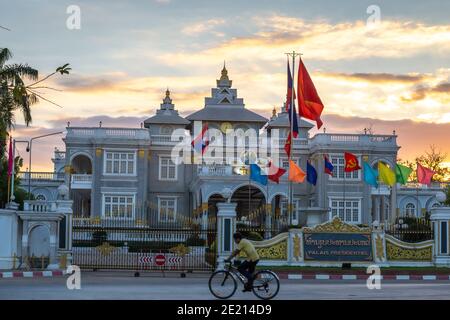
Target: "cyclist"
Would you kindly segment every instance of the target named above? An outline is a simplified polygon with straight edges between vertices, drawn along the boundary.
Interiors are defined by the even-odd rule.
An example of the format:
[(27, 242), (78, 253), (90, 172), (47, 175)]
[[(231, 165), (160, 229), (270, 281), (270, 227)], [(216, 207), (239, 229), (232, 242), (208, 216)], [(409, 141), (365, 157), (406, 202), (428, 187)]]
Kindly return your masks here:
[(248, 240), (242, 237), (241, 233), (237, 232), (232, 235), (234, 240), (237, 245), (237, 249), (234, 250), (230, 256), (224, 261), (229, 262), (242, 251), (243, 251), (246, 256), (246, 260), (240, 264), (238, 268), (239, 272), (243, 274), (248, 280), (244, 287), (243, 292), (248, 292), (252, 290), (253, 282), (253, 275), (256, 266), (259, 261), (259, 256), (253, 244)]

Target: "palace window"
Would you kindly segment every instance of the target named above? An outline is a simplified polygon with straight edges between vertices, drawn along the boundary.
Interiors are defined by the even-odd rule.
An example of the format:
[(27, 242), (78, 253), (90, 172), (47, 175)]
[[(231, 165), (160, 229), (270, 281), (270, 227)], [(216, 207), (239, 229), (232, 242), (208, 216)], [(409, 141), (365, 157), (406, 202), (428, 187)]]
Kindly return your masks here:
[(413, 203), (408, 203), (405, 207), (405, 215), (408, 216), (415, 216), (416, 208), (415, 204)]
[[(300, 200), (298, 199), (293, 199), (292, 202), (292, 220), (297, 220), (299, 216)], [(288, 210), (288, 199), (284, 198), (281, 201), (281, 216), (286, 217), (287, 217)]]
[(330, 199), (331, 216), (330, 217), (331, 219), (337, 215), (342, 221), (349, 223), (360, 223), (361, 219), (361, 199), (346, 199), (344, 202), (344, 199)]
[(103, 217), (108, 218), (130, 219), (134, 219), (135, 201), (135, 194), (103, 194)]
[(176, 220), (177, 208), (177, 198), (175, 197), (158, 197), (158, 220), (161, 222), (175, 222)]
[(136, 157), (135, 156), (135, 152), (120, 152), (106, 151), (105, 154), (105, 171), (104, 169), (105, 174), (116, 175), (135, 175), (135, 165), (136, 165), (135, 161)]
[(352, 172), (346, 172), (344, 171), (345, 165), (345, 160), (343, 156), (330, 156), (330, 160), (334, 168), (333, 173), (332, 179), (339, 180), (343, 180), (344, 178), (344, 173), (345, 175), (345, 179), (348, 180), (360, 180), (360, 171), (362, 170), (356, 170)]
[(172, 160), (169, 156), (161, 156), (159, 159), (159, 180), (177, 180), (177, 166)]

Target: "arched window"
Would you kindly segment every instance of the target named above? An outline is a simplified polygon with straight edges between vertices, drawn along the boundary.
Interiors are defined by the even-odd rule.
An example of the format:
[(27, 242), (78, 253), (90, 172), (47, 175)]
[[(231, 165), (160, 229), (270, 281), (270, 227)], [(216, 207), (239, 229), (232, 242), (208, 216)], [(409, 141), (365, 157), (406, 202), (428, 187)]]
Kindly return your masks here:
[(160, 130), (161, 134), (164, 135), (170, 135), (172, 132), (172, 130), (170, 126), (162, 126)]
[(39, 194), (34, 198), (37, 200), (42, 201), (46, 201), (46, 197), (44, 195), (40, 194)]
[(405, 207), (405, 215), (408, 216), (415, 216), (416, 208), (415, 204), (413, 203), (408, 203)]

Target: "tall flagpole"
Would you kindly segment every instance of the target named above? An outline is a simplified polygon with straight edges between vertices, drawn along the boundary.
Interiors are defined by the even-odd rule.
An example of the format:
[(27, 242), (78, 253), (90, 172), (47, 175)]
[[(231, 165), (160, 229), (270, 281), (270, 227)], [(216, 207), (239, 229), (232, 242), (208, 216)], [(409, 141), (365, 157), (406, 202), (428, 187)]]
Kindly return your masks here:
[[(288, 156), (290, 161), (292, 159), (292, 152), (294, 143), (294, 138), (292, 134), (293, 130), (293, 116), (298, 116), (293, 113), (295, 100), (294, 98), (295, 94), (295, 84), (294, 86), (295, 80), (295, 57), (302, 55), (294, 51), (291, 53), (286, 53), (287, 57), (292, 57), (292, 70), (291, 74), (292, 86), (292, 91), (290, 105), (290, 129), (289, 134), (291, 135), (290, 144), (289, 154)], [(292, 224), (292, 208), (293, 188), (292, 181), (289, 181), (288, 190), (288, 220), (289, 224)], [(289, 171), (290, 173), (291, 168), (291, 164), (289, 160)]]

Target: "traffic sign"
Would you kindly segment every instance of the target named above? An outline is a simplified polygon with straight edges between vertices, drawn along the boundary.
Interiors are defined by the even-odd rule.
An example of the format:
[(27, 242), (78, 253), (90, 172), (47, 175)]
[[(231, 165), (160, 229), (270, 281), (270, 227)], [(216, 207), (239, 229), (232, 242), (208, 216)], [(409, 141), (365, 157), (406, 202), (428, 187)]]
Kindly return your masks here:
[(161, 266), (165, 264), (166, 260), (165, 256), (161, 254), (155, 256), (155, 264), (159, 266)]

